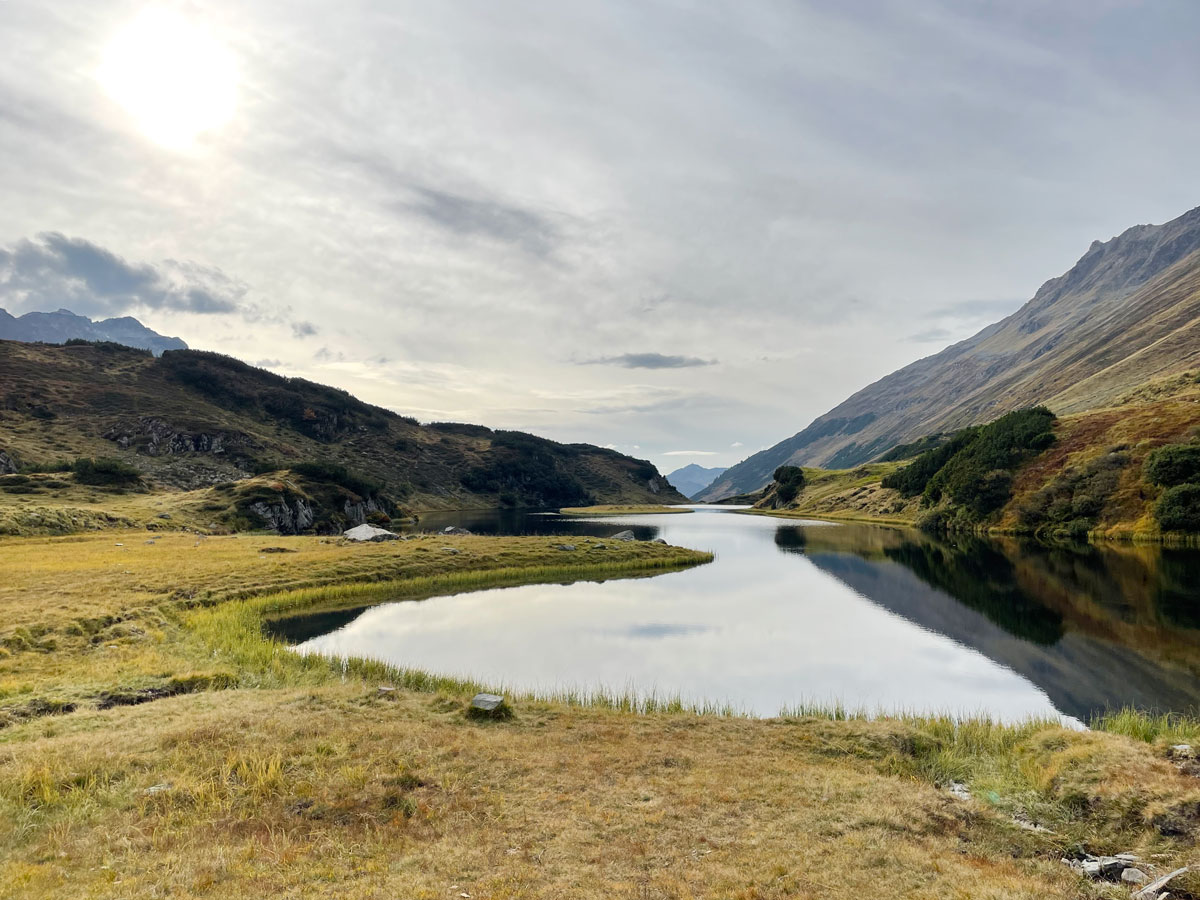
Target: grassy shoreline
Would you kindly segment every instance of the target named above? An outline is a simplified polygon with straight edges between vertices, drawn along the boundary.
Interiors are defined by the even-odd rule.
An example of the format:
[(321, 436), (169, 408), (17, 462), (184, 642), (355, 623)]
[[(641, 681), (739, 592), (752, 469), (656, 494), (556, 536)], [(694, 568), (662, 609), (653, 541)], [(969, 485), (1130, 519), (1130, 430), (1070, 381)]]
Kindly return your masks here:
[(610, 504), (585, 507), (567, 507), (559, 509), (559, 513), (566, 516), (585, 517), (672, 514), (682, 514), (695, 512), (691, 509), (673, 506), (659, 505), (630, 505)]
[[(74, 712), (13, 718), (0, 731), (0, 882), (13, 898), (322, 896), (443, 898), (624, 897), (854, 898), (881, 891), (907, 896), (1112, 897), (1110, 887), (1086, 882), (1058, 861), (1064, 853), (1133, 850), (1163, 869), (1190, 858), (1200, 817), (1200, 783), (1166, 759), (1170, 744), (1200, 739), (1196, 722), (1123, 713), (1083, 733), (1044, 720), (1012, 724), (931, 716), (868, 717), (836, 708), (797, 708), (776, 719), (752, 719), (724, 707), (610, 692), (511, 696), (517, 717), (508, 722), (473, 722), (463, 712), (475, 683), (372, 662), (296, 655), (263, 635), (264, 618), (304, 610), (543, 580), (644, 575), (705, 561), (708, 555), (644, 542), (566, 562), (551, 538), (432, 537), (361, 548), (313, 539), (174, 537), (134, 545), (105, 536), (0, 541), (0, 613), (21, 619), (33, 645), (0, 654), (0, 707), (39, 696), (75, 702)], [(100, 688), (132, 698), (171, 680), (178, 690), (153, 702), (103, 709), (89, 701)], [(972, 800), (954, 799), (945, 789), (953, 780), (968, 785)], [(35, 610), (28, 603), (29, 585), (41, 586)]]

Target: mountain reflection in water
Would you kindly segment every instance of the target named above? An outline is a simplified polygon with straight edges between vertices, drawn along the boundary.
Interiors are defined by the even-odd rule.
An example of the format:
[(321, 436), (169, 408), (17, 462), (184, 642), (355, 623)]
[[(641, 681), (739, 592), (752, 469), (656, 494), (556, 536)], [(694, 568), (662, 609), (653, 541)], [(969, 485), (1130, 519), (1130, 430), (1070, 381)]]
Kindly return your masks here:
[(739, 514), (726, 508), (703, 508), (691, 515), (575, 520), (516, 511), (426, 515), (420, 526), (434, 531), (452, 523), (483, 534), (559, 534), (605, 537), (630, 527), (643, 540), (661, 536), (672, 543), (715, 551), (713, 564), (651, 578), (515, 587), (347, 610), (320, 611), (271, 623), (270, 629), (308, 652), (363, 656), (515, 688), (628, 687), (724, 702), (767, 716), (798, 702), (839, 701), (850, 707), (938, 712), (984, 712), (1006, 719), (1058, 713), (1086, 721), (1099, 712), (1126, 705), (1183, 712), (1200, 706), (1200, 552), (1149, 547), (1054, 546), (972, 537), (941, 539), (904, 529), (787, 521)]

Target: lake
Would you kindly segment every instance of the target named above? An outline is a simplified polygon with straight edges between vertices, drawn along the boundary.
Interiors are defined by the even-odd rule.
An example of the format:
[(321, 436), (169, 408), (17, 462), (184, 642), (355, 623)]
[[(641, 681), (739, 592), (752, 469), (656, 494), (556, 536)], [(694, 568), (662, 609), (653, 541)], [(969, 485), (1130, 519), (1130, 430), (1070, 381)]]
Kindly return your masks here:
[(690, 513), (581, 520), (517, 510), (426, 514), (418, 527), (434, 531), (452, 523), (482, 534), (557, 534), (607, 537), (621, 530), (715, 553), (714, 563), (652, 577), (510, 587), (346, 610), (322, 611), (273, 622), (269, 629), (306, 653), (368, 657), (513, 690), (591, 689), (596, 686), (720, 703), (767, 717), (801, 704), (833, 704), (874, 712), (984, 714), (1007, 722), (1037, 715), (1085, 721), (1107, 709), (1127, 706), (1190, 713), (1200, 709), (1200, 551), (1158, 547), (1062, 545), (971, 537), (935, 538), (913, 530), (744, 515), (731, 507), (697, 507)]

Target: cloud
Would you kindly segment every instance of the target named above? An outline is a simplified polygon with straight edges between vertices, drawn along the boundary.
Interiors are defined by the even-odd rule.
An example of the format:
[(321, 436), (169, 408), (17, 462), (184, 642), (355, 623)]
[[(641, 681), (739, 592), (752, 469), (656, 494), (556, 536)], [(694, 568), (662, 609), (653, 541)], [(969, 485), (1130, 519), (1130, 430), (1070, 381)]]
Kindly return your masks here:
[(317, 328), (309, 322), (305, 321), (293, 322), (291, 326), (293, 334), (297, 338), (302, 338), (317, 335)]
[(745, 445), (740, 441), (735, 441), (730, 444), (730, 448), (739, 448)]
[(68, 237), (58, 232), (47, 232), (0, 249), (0, 303), (14, 313), (49, 310), (66, 307), (75, 312), (93, 317), (120, 314), (135, 309), (168, 310), (205, 314), (237, 312), (247, 288), (215, 268), (169, 259), (158, 265), (130, 263), (114, 253), (85, 239)]
[(715, 456), (720, 454), (714, 451), (692, 450), (678, 450), (674, 451), (666, 451), (660, 455), (673, 457), (678, 456)]
[(546, 216), (532, 210), (486, 198), (472, 197), (420, 185), (410, 185), (409, 189), (417, 199), (395, 204), (398, 210), (413, 213), (446, 230), (464, 236), (481, 237), (518, 246), (534, 256), (543, 257), (550, 255), (560, 240), (559, 231)]
[(582, 361), (581, 365), (611, 365), (629, 368), (658, 369), (679, 368), (709, 366), (715, 364), (717, 360), (709, 360), (693, 357), (667, 355), (656, 353), (628, 353), (621, 355), (591, 359)]

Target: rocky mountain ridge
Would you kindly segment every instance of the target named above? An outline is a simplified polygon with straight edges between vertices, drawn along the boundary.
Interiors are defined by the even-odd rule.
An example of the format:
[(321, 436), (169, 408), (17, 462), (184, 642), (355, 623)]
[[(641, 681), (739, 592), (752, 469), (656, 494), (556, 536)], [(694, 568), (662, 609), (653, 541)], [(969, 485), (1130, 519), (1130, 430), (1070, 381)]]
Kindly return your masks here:
[(70, 340), (108, 341), (140, 349), (148, 350), (157, 355), (169, 350), (187, 349), (187, 344), (179, 338), (164, 336), (146, 327), (135, 318), (126, 316), (95, 321), (65, 309), (49, 312), (30, 312), (16, 318), (0, 307), (0, 340), (62, 344)]
[(1097, 409), (1144, 383), (1200, 366), (1200, 211), (1199, 207), (1163, 225), (1139, 225), (1106, 242), (1096, 241), (1070, 271), (1049, 281), (1018, 312), (935, 355), (919, 360), (864, 388), (790, 438), (737, 464), (703, 492), (699, 499), (711, 500), (759, 489), (769, 482), (775, 467), (784, 464), (848, 468), (876, 458), (895, 444), (992, 420), (1011, 410), (1042, 404), (1063, 415)]

